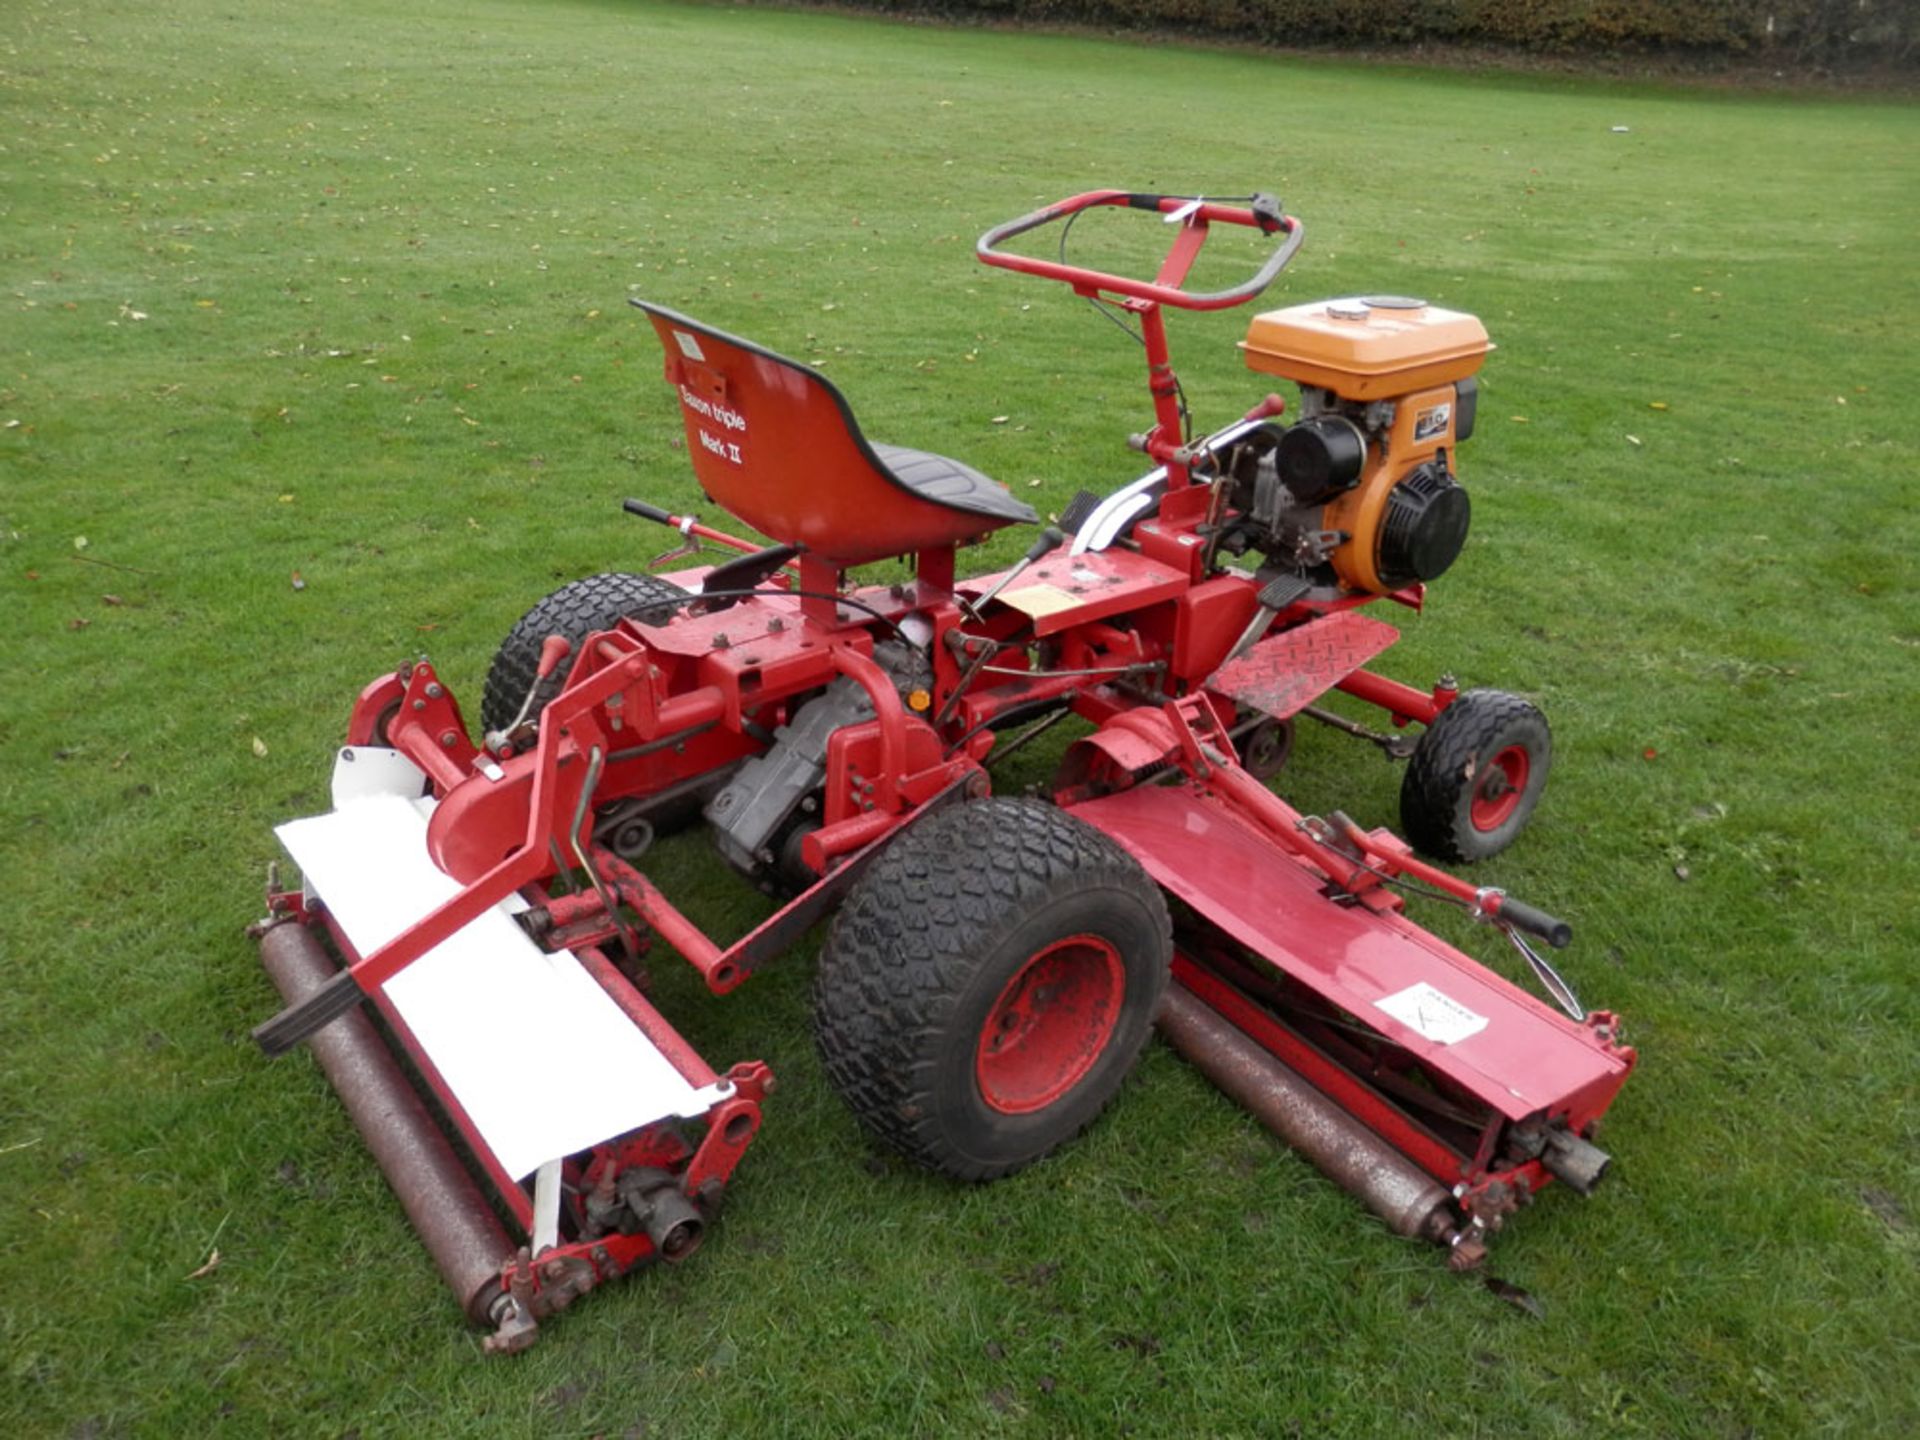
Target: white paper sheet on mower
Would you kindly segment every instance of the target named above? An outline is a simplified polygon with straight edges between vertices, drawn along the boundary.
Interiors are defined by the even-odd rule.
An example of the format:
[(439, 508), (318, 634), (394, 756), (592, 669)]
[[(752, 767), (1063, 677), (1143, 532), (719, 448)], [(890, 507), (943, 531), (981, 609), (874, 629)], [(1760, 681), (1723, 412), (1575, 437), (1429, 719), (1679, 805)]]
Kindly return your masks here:
[[(508, 1174), (521, 1179), (543, 1163), (669, 1116), (703, 1116), (714, 1098), (688, 1083), (570, 954), (548, 955), (530, 941), (503, 907), (490, 911), (393, 977), (383, 989), (413, 1036)], [(282, 824), (276, 834), (360, 955), (369, 955), (460, 890), (427, 854), (425, 808), (397, 795), (360, 798), (332, 813)]]

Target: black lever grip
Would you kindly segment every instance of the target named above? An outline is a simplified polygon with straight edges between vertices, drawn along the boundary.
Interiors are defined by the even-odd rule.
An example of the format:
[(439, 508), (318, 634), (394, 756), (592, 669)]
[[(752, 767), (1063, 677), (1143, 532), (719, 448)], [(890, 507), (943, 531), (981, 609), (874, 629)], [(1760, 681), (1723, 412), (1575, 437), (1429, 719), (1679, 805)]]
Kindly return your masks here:
[(668, 511), (638, 499), (628, 498), (623, 503), (623, 509), (629, 513), (670, 527), (673, 523), (673, 517)]
[(1041, 533), (1024, 557), (1026, 563), (1035, 563), (1063, 543), (1065, 537), (1060, 529), (1049, 524)]
[(1526, 903), (1507, 897), (1502, 899), (1496, 917), (1517, 929), (1538, 937), (1555, 949), (1565, 949), (1571, 941), (1572, 931), (1568, 923)]

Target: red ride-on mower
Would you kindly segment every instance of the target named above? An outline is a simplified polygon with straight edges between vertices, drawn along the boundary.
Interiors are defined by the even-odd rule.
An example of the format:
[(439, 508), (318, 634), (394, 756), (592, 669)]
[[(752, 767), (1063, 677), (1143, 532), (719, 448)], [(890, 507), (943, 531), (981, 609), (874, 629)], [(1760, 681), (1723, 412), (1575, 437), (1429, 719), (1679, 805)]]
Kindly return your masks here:
[[(1007, 572), (960, 581), (956, 549), (1035, 513), (982, 473), (943, 455), (868, 441), (838, 389), (819, 372), (664, 308), (636, 301), (658, 333), (700, 487), (767, 544), (632, 499), (626, 509), (735, 558), (666, 575), (599, 574), (537, 603), (508, 635), (488, 675), (477, 738), (431, 665), (410, 662), (365, 688), (334, 766), (332, 811), (278, 828), (304, 883), (271, 893), (260, 947), (287, 1007), (255, 1033), (270, 1054), (309, 1040), (464, 1308), (498, 1350), (524, 1347), (549, 1314), (627, 1269), (693, 1253), (759, 1123), (772, 1076), (754, 1061), (714, 1071), (649, 1002), (639, 957), (663, 941), (721, 994), (736, 989), (837, 908), (816, 980), (817, 1038), (831, 1080), (865, 1127), (909, 1157), (958, 1179), (993, 1179), (1037, 1160), (1092, 1122), (1120, 1086), (1154, 1023), (1186, 1057), (1394, 1227), (1476, 1264), (1492, 1231), (1555, 1178), (1587, 1194), (1609, 1165), (1589, 1137), (1635, 1061), (1610, 1013), (1587, 1013), (1522, 933), (1564, 947), (1569, 927), (1539, 910), (1435, 868), (1389, 831), (1297, 812), (1269, 789), (1301, 713), (1372, 737), (1408, 760), (1401, 819), (1415, 847), (1442, 861), (1492, 856), (1528, 823), (1548, 774), (1549, 730), (1533, 705), (1497, 691), (1411, 688), (1368, 669), (1398, 633), (1364, 608), (1382, 598), (1413, 610), (1463, 547), (1469, 510), (1454, 456), (1471, 431), (1486, 333), (1474, 317), (1397, 296), (1331, 300), (1257, 314), (1242, 346), (1250, 368), (1299, 385), (1296, 420), (1271, 395), (1237, 421), (1194, 439), (1168, 355), (1163, 309), (1222, 310), (1258, 296), (1299, 249), (1302, 227), (1263, 195), (1243, 204), (1099, 190), (990, 230), (977, 249), (985, 263), (1054, 279), (1135, 319), (1146, 352), (1155, 423), (1133, 441), (1155, 468), (1104, 497), (1083, 493)], [(784, 903), (746, 936), (717, 941), (688, 920), (644, 873), (655, 830), (699, 817), (728, 865)], [(1013, 254), (1005, 241), (1103, 205), (1143, 212), (1173, 226), (1170, 253), (1146, 281)], [(1565, 1016), (1406, 919), (1406, 894), (1446, 899), (1507, 935)], [(1067, 714), (1094, 727), (1069, 747), (1046, 801), (994, 797), (989, 767)], [(1272, 247), (1250, 281), (1208, 294), (1184, 284), (1214, 225), (1249, 226)], [(1336, 689), (1422, 730), (1417, 743), (1377, 735), (1316, 703)], [(853, 567), (910, 555), (911, 583), (853, 585)]]

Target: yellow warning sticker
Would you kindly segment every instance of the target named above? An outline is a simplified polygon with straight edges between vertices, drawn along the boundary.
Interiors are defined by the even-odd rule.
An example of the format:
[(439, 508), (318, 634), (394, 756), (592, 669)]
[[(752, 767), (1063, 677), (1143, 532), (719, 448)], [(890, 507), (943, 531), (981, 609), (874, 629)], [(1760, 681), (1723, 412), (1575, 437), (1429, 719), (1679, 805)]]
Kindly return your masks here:
[(1036, 619), (1072, 609), (1081, 603), (1078, 597), (1054, 585), (1043, 583), (1004, 593), (997, 598), (1004, 603)]

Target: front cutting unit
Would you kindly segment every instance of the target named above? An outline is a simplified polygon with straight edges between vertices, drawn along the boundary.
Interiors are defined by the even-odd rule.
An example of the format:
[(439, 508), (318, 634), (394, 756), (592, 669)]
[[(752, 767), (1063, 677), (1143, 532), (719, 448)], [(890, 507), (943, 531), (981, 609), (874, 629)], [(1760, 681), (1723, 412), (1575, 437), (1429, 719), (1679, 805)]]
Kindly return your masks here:
[[(1257, 314), (1242, 343), (1248, 367), (1295, 387), (1197, 435), (1168, 353), (1165, 309), (1218, 310), (1252, 301), (1295, 255), (1304, 231), (1275, 204), (1097, 190), (989, 230), (977, 249), (986, 264), (1059, 281), (1136, 329), (1148, 362), (1152, 425), (1131, 439), (1152, 468), (1105, 493), (1080, 492), (1010, 570), (962, 579), (957, 550), (1038, 515), (983, 472), (941, 453), (870, 441), (826, 375), (675, 311), (645, 302), (699, 488), (757, 539), (634, 499), (624, 508), (679, 535), (665, 574), (610, 571), (567, 584), (530, 608), (499, 647), (472, 728), (438, 671), (410, 661), (365, 687), (334, 763), (331, 809), (278, 827), (301, 883), (270, 883), (260, 950), (286, 1007), (255, 1033), (270, 1054), (309, 1042), (468, 1315), (496, 1351), (524, 1348), (551, 1314), (625, 1271), (694, 1254), (759, 1126), (774, 1078), (752, 1058), (717, 1069), (653, 1005), (646, 966), (670, 952), (727, 995), (826, 921), (815, 986), (815, 1030), (826, 1073), (863, 1126), (907, 1157), (960, 1180), (1005, 1176), (1069, 1141), (1112, 1099), (1153, 1030), (1403, 1235), (1443, 1245), (1457, 1268), (1479, 1263), (1493, 1231), (1555, 1181), (1589, 1194), (1610, 1164), (1593, 1132), (1635, 1062), (1613, 1014), (1587, 1011), (1533, 943), (1565, 947), (1570, 928), (1532, 905), (1438, 867), (1493, 857), (1526, 827), (1548, 778), (1550, 731), (1531, 702), (1497, 690), (1403, 684), (1374, 668), (1398, 635), (1373, 602), (1413, 611), (1463, 550), (1472, 511), (1456, 458), (1471, 434), (1487, 335), (1475, 317), (1397, 295), (1339, 298)], [(1303, 814), (1275, 792), (1301, 715), (1371, 741), (1404, 764), (1399, 835), (1338, 812)], [(694, 824), (773, 911), (744, 936), (710, 937), (646, 873), (656, 835)], [(1169, 227), (1169, 253), (1150, 281), (1021, 252), (1018, 237), (1108, 206)], [(1511, 943), (1530, 986), (1516, 985), (1407, 918), (1409, 896), (1455, 905)], [(1251, 229), (1264, 257), (1245, 284), (1204, 293), (1186, 282), (1211, 228)], [(996, 764), (1063, 720), (1070, 736), (1051, 783), (1017, 799), (994, 794)], [(911, 569), (894, 583), (860, 583), (855, 569), (904, 556)], [(1355, 702), (1392, 722), (1382, 731), (1352, 718)]]

